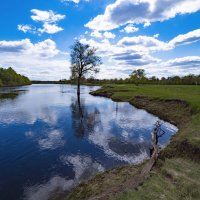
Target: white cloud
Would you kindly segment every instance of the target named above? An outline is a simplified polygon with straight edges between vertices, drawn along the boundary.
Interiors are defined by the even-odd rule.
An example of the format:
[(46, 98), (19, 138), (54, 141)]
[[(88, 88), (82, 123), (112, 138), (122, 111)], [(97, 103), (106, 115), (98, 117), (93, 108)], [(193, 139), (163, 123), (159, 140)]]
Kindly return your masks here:
[[(149, 76), (157, 75), (158, 76), (184, 75), (189, 73), (186, 69), (193, 69), (193, 73), (197, 74), (200, 73), (199, 57), (188, 57), (173, 59), (166, 61), (160, 59), (151, 55), (153, 52), (169, 51), (174, 49), (178, 46), (192, 43), (200, 40), (199, 33), (199, 29), (180, 35), (176, 37), (169, 41), (162, 41), (157, 38), (160, 34), (156, 34), (152, 37), (143, 35), (131, 37), (125, 37), (116, 42), (111, 43), (108, 39), (102, 39), (101, 41), (97, 41), (93, 39), (88, 40), (84, 38), (81, 39), (81, 42), (89, 44), (97, 48), (98, 50), (98, 54), (103, 57), (106, 63), (102, 67), (99, 77), (105, 77), (109, 78), (116, 77), (120, 78), (123, 77), (127, 77), (133, 69), (140, 68), (144, 68), (147, 72)], [(108, 73), (108, 71), (112, 71), (112, 73)]]
[(101, 31), (111, 30), (119, 27), (128, 23), (136, 24), (140, 24), (140, 23), (144, 24), (144, 27), (149, 26), (152, 22), (168, 20), (168, 19), (173, 18), (177, 15), (187, 14), (196, 12), (196, 11), (200, 10), (200, 0), (175, 0), (177, 1), (171, 0), (117, 0), (113, 3), (108, 5), (105, 10), (104, 14), (96, 16), (96, 17), (85, 25), (87, 27), (94, 30), (103, 30)]
[(200, 75), (200, 56), (186, 56), (188, 57), (183, 57), (172, 59), (165, 61), (160, 61), (156, 66), (152, 65), (150, 65), (146, 67), (144, 67), (146, 71), (147, 71), (149, 76), (157, 75), (156, 76), (160, 77), (177, 76), (177, 75), (182, 76), (190, 74)]
[(62, 20), (67, 16), (63, 15), (54, 13), (52, 10), (46, 11), (44, 11), (36, 9), (32, 9), (31, 12), (33, 14), (31, 17), (32, 20), (36, 22), (40, 22), (43, 24), (42, 27), (43, 28), (37, 28), (31, 25), (18, 25), (18, 30), (23, 31), (21, 32), (27, 33), (27, 32), (40, 35), (44, 33), (53, 34), (57, 33), (58, 32), (63, 31), (64, 29), (58, 26), (57, 23), (58, 22), (61, 20)]
[(45, 11), (44, 11), (36, 9), (32, 9), (31, 12), (33, 15), (31, 16), (32, 20), (41, 22), (54, 23), (64, 19), (65, 17), (65, 15), (57, 14), (52, 11), (53, 10)]
[(156, 34), (152, 37), (157, 38), (161, 35), (160, 34)]
[(192, 31), (185, 34), (178, 35), (178, 36), (173, 39), (169, 42), (169, 45), (176, 46), (188, 44), (195, 42), (200, 41), (200, 29), (198, 29), (193, 31)]
[(34, 43), (31, 42), (30, 39), (23, 39), (25, 40), (13, 41), (0, 41), (0, 66), (6, 67), (10, 66), (14, 68), (17, 72), (27, 76), (33, 80), (58, 80), (64, 78), (68, 78), (70, 75), (70, 68), (69, 70), (70, 64), (67, 60), (67, 53), (62, 52), (57, 48), (56, 44), (53, 40), (49, 39), (40, 42)]
[(149, 21), (145, 21), (147, 22), (144, 22), (144, 28), (147, 27), (151, 26), (151, 23)]
[(152, 37), (148, 36), (144, 36), (126, 37), (122, 38), (118, 43), (118, 45), (123, 46), (128, 46), (137, 47), (144, 50), (145, 51), (153, 51), (168, 50), (173, 49), (177, 46), (184, 45), (200, 41), (200, 29), (199, 29), (183, 34), (177, 36), (168, 42), (165, 42), (157, 39), (159, 36), (159, 34), (157, 34)]
[(0, 53), (15, 53), (23, 55), (30, 55), (33, 57), (43, 57), (50, 58), (55, 56), (59, 54), (61, 52), (57, 49), (56, 44), (53, 40), (49, 39), (33, 44), (30, 40), (31, 39), (22, 39), (24, 40), (14, 41), (0, 41)]
[(25, 51), (29, 51), (29, 49), (33, 47), (33, 45), (30, 41), (29, 39), (22, 39), (24, 40), (14, 41), (0, 41), (0, 52), (16, 52), (16, 53)]
[(53, 41), (49, 39), (34, 44), (29, 40), (31, 39), (22, 39), (24, 40), (14, 41), (0, 41), (0, 52), (3, 53), (11, 53), (9, 52), (16, 53), (20, 53), (26, 55), (31, 55), (35, 57), (53, 57), (57, 55), (58, 55), (59, 51), (56, 47), (56, 43)]
[(116, 35), (110, 32), (106, 32), (102, 33), (98, 31), (93, 31), (90, 35), (91, 37), (109, 39), (113, 39), (117, 36)]
[(135, 28), (133, 24), (130, 24), (128, 25), (123, 29), (119, 32), (123, 32), (130, 33), (136, 32), (140, 29), (136, 27)]
[(43, 28), (39, 28), (38, 31), (41, 33), (55, 34), (56, 33), (64, 30), (64, 29), (54, 24), (44, 23), (43, 26)]
[(34, 28), (30, 25), (18, 25), (18, 30), (24, 32), (24, 33), (31, 32), (35, 30), (35, 28)]
[(66, 0), (64, 1), (69, 1), (70, 3), (70, 1), (75, 3), (79, 3), (81, 1), (79, 0)]
[(113, 39), (117, 36), (116, 35), (110, 32), (104, 32), (104, 34), (103, 34), (105, 38), (109, 39)]
[(168, 44), (153, 37), (147, 36), (136, 36), (134, 37), (125, 37), (121, 39), (118, 43), (118, 45), (123, 46), (131, 46), (144, 51), (151, 51), (166, 50), (170, 49), (169, 45)]
[[(198, 73), (199, 72), (200, 74), (200, 56), (186, 56), (188, 57), (184, 57), (172, 59), (166, 62), (166, 65), (173, 66), (177, 66), (183, 68), (181, 67), (186, 68), (188, 69), (189, 68), (199, 67)], [(195, 72), (190, 72), (193, 73)]]
[(90, 35), (91, 37), (102, 38), (102, 34), (98, 31), (93, 31)]

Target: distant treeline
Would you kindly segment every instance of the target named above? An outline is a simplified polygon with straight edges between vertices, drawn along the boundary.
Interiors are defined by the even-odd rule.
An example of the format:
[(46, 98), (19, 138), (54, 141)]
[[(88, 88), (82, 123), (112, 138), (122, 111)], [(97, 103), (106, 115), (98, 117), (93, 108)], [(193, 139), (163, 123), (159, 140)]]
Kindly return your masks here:
[[(133, 75), (128, 78), (124, 79), (96, 79), (92, 78), (86, 79), (83, 78), (81, 81), (82, 84), (91, 85), (113, 84), (133, 84), (137, 85), (142, 84), (149, 84), (168, 85), (200, 85), (200, 75), (189, 75), (181, 77), (177, 76), (165, 78), (166, 77), (160, 78), (160, 79), (154, 76), (149, 78), (145, 77), (146, 76), (138, 77), (137, 77)], [(76, 82), (76, 80), (62, 80), (58, 82), (60, 83), (75, 84)]]
[(1, 68), (0, 69), (0, 86), (12, 86), (27, 85), (31, 84), (31, 81), (26, 77), (22, 75), (18, 74), (11, 68), (11, 67), (7, 69)]
[[(81, 84), (88, 85), (93, 85), (112, 84), (134, 84), (136, 85), (143, 84), (172, 85), (200, 85), (200, 75), (195, 75), (191, 74), (186, 76), (180, 77), (181, 76), (176, 76), (165, 78), (166, 77), (158, 78), (156, 76), (148, 77), (145, 75), (145, 71), (142, 69), (137, 69), (132, 72), (128, 78), (124, 79), (96, 79), (92, 77), (93, 78), (81, 78)], [(58, 81), (32, 81), (33, 84), (77, 84), (77, 82), (76, 78), (72, 78), (69, 80), (65, 79)]]
[[(149, 78), (143, 77), (145, 78), (139, 79), (133, 79), (129, 78), (123, 79), (92, 79), (94, 78), (83, 79), (81, 80), (81, 84), (89, 85), (93, 85), (112, 84), (133, 84), (137, 85), (142, 84), (163, 85), (200, 85), (200, 75), (196, 76), (192, 75), (188, 75), (188, 76), (181, 77), (177, 76), (165, 78), (161, 78), (161, 79), (155, 77)], [(54, 83), (61, 84), (76, 84), (76, 80), (61, 80)], [(55, 82), (50, 82), (53, 83)], [(41, 83), (43, 83), (42, 81)]]

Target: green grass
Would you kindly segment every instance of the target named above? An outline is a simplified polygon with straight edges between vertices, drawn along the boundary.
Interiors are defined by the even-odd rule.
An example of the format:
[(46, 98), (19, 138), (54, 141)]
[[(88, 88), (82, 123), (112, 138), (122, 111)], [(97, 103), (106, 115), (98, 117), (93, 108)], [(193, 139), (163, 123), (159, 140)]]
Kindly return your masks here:
[[(124, 101), (128, 101), (135, 96), (140, 96), (157, 97), (161, 99), (169, 99), (169, 98), (186, 100), (188, 102), (195, 108), (199, 110), (200, 112), (200, 86), (188, 86), (160, 85), (146, 85), (142, 86), (128, 85), (112, 85), (110, 86), (106, 86), (99, 90), (101, 91), (112, 92), (113, 92), (113, 94), (112, 98), (115, 99)], [(97, 93), (99, 92), (98, 90)]]
[(200, 165), (197, 163), (183, 159), (177, 158), (167, 159), (164, 165), (159, 169), (153, 171), (151, 177), (141, 186), (135, 191), (129, 191), (122, 194), (115, 198), (112, 198), (112, 200), (147, 200), (151, 199), (170, 200), (199, 200), (200, 196)]

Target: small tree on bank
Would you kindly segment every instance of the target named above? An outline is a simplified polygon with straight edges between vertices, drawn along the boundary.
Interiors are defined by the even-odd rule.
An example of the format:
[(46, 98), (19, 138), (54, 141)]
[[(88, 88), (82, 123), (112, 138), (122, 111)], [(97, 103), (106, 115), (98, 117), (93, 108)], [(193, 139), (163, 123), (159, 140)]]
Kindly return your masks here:
[(76, 41), (72, 47), (71, 48), (71, 52), (70, 57), (71, 55), (71, 78), (77, 80), (77, 94), (80, 95), (80, 83), (81, 79), (87, 75), (89, 73), (97, 73), (99, 72), (99, 68), (98, 68), (101, 64), (101, 58), (97, 56), (96, 55), (96, 49), (89, 46), (90, 45), (80, 43), (79, 41)]

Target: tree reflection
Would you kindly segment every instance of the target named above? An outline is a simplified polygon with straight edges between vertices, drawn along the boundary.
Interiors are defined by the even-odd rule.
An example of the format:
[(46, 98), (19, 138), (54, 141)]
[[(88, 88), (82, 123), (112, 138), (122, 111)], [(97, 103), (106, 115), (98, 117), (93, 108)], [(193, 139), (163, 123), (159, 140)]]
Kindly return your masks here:
[(76, 136), (78, 137), (82, 137), (87, 134), (93, 133), (95, 129), (96, 126), (101, 124), (100, 112), (99, 111), (96, 107), (94, 108), (90, 107), (85, 105), (84, 99), (80, 98), (79, 94), (78, 96), (77, 94), (77, 99), (73, 98), (72, 101), (71, 107), (72, 115), (72, 125)]
[(5, 100), (15, 100), (19, 95), (27, 92), (27, 90), (12, 90), (12, 88), (8, 88), (8, 89), (6, 88), (5, 90), (3, 89), (0, 90), (0, 101)]

